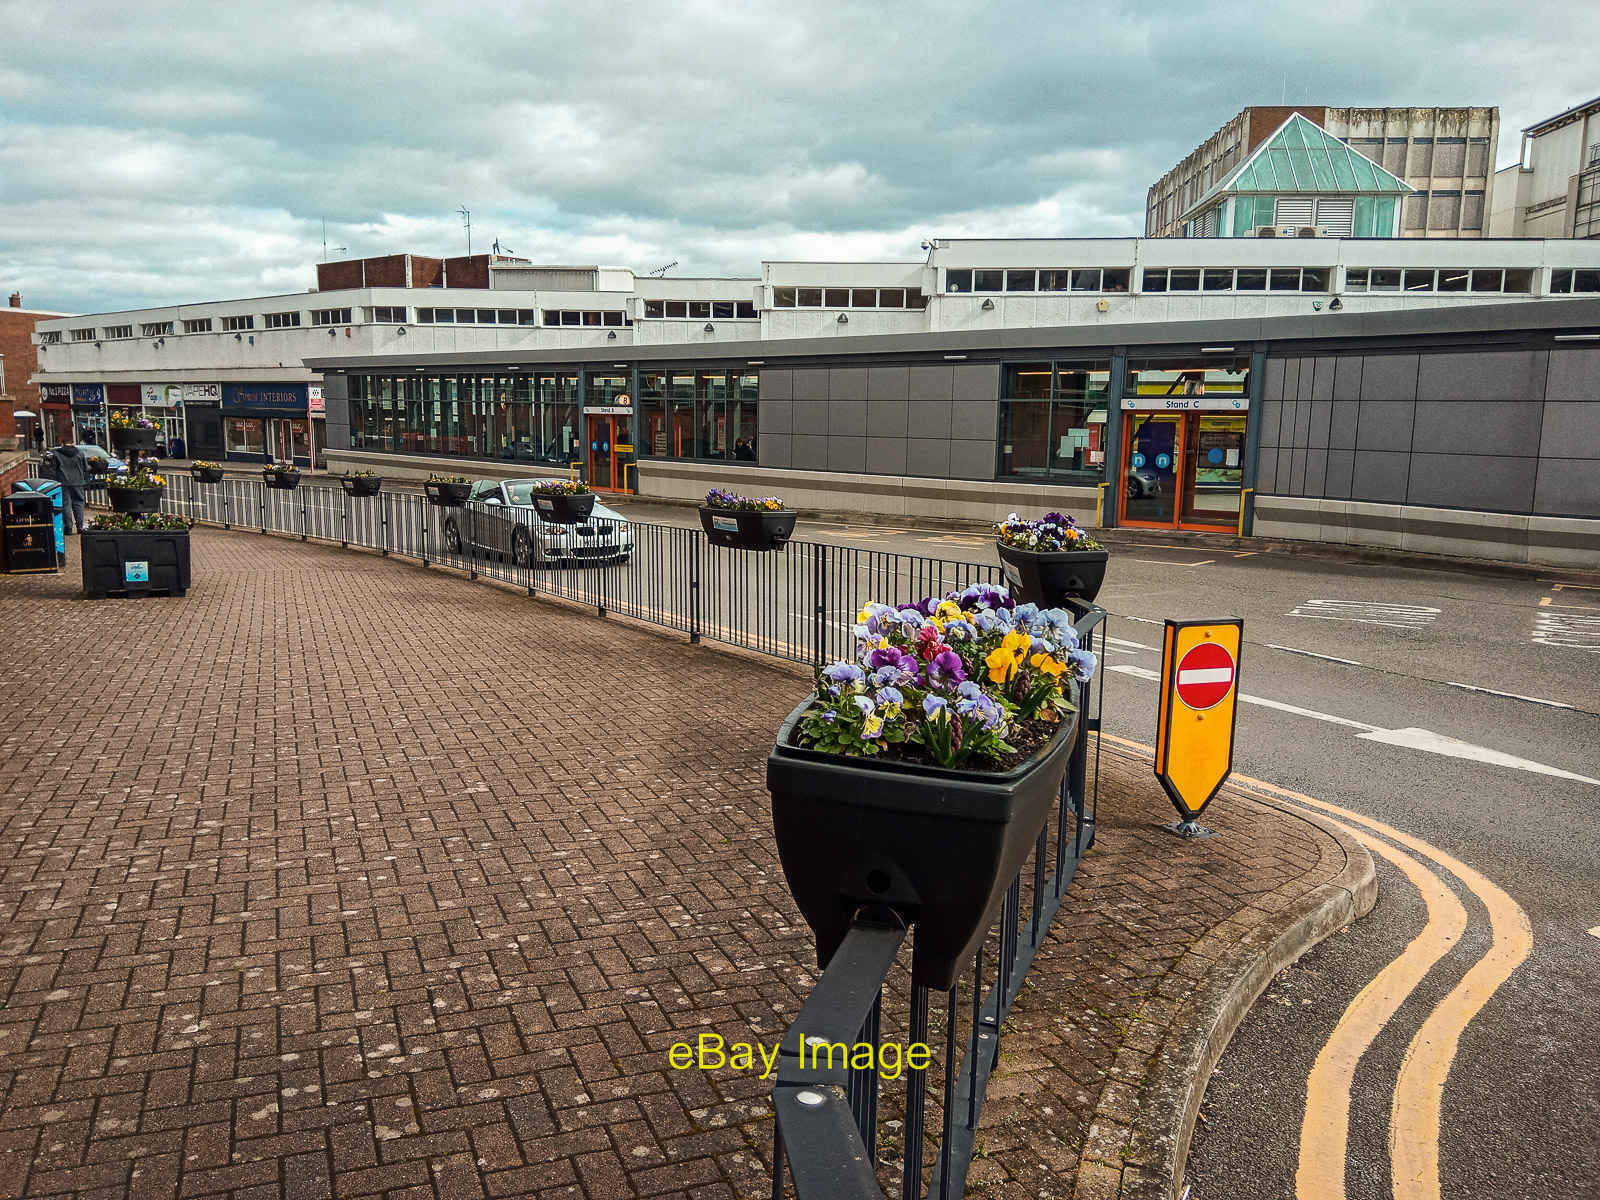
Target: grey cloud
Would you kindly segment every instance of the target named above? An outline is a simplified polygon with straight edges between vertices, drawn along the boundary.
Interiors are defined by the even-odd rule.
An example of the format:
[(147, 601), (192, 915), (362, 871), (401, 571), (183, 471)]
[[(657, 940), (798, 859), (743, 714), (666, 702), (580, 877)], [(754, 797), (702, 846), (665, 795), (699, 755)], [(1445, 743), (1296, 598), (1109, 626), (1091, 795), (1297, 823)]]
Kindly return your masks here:
[(244, 294), (310, 282), (326, 217), (331, 241), (356, 253), (461, 251), (460, 203), (473, 209), (476, 246), (497, 236), (523, 254), (648, 267), (676, 259), (682, 272), (756, 274), (761, 257), (915, 257), (924, 234), (1119, 235), (1140, 232), (1147, 185), (1242, 106), (1254, 102), (1501, 104), (1503, 161), (1514, 153), (1518, 127), (1595, 94), (1596, 80), (1569, 50), (1600, 33), (1594, 5), (1574, 0), (1542, 9), (1537, 32), (1519, 11), (1478, 0), (1312, 10), (1218, 2), (1183, 6), (1016, 4), (663, 4), (629, 9), (568, 3), (410, 8), (360, 1), (269, 5), (0, 2), (0, 22), (20, 49), (0, 70), (0, 287), (22, 287), (30, 303), (84, 309)]

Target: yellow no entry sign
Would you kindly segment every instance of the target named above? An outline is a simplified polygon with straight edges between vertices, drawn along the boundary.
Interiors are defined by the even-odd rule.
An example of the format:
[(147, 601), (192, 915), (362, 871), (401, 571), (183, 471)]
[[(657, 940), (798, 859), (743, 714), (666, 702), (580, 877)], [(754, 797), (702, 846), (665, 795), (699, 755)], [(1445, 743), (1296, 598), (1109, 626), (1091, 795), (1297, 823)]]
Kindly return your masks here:
[(1166, 622), (1154, 770), (1178, 811), (1181, 821), (1168, 828), (1185, 836), (1204, 836), (1209, 833), (1195, 822), (1231, 772), (1239, 668), (1242, 645), (1242, 618), (1218, 621)]

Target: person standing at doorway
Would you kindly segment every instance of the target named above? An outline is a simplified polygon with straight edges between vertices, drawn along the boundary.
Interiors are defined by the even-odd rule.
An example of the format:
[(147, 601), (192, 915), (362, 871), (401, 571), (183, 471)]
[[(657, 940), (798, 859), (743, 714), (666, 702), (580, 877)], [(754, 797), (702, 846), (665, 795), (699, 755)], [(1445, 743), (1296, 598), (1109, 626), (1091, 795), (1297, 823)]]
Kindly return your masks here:
[(44, 431), (41, 424), (35, 424), (32, 433), (32, 440), (34, 449), (36, 453), (42, 453), (44, 448), (45, 438)]

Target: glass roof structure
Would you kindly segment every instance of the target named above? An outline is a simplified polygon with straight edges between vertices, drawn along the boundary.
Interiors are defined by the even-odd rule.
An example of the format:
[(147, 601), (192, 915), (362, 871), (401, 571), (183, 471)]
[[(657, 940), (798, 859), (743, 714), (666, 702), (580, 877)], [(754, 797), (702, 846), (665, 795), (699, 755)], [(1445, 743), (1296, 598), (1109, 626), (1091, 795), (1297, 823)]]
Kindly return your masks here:
[(1415, 191), (1411, 186), (1296, 112), (1209, 193), (1209, 198), (1235, 194), (1338, 193), (1374, 195), (1405, 195)]

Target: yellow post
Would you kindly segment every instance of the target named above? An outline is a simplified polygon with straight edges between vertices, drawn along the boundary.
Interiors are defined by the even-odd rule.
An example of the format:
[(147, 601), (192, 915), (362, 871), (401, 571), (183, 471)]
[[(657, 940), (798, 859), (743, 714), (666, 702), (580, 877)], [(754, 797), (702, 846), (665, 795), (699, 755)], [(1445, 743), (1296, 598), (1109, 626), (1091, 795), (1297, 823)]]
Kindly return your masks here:
[(1096, 515), (1096, 528), (1104, 528), (1104, 499), (1105, 489), (1110, 485), (1106, 482), (1100, 482), (1097, 486)]
[(1236, 535), (1242, 538), (1244, 534), (1244, 525), (1246, 506), (1249, 498), (1254, 492), (1254, 488), (1242, 488), (1241, 493)]

